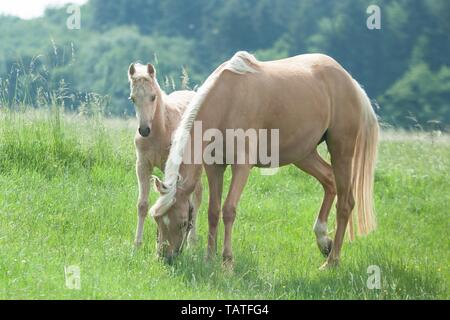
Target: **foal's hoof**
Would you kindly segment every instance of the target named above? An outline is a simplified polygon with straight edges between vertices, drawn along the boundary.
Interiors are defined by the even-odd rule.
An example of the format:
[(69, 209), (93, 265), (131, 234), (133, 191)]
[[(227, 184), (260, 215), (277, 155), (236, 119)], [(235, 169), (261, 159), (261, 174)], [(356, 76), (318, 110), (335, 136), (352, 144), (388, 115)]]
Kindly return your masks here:
[(326, 238), (326, 242), (323, 244), (318, 244), (320, 251), (324, 256), (326, 258), (328, 257), (331, 251), (333, 242), (330, 238)]
[(137, 254), (139, 250), (142, 245), (142, 242), (134, 242), (134, 244), (132, 248), (131, 255), (133, 256)]
[(216, 252), (212, 251), (210, 251), (208, 250), (205, 257), (205, 261), (208, 262), (212, 262), (216, 260), (217, 256)]

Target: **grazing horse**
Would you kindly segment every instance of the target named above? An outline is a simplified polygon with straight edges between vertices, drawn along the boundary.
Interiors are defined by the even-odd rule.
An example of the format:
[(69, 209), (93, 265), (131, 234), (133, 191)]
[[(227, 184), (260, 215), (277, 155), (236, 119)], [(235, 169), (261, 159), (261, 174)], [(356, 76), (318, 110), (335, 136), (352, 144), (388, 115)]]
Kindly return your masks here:
[[(359, 234), (366, 234), (375, 228), (375, 219), (373, 205), (373, 185), (379, 126), (369, 99), (365, 92), (343, 67), (330, 57), (320, 54), (308, 54), (275, 61), (260, 62), (247, 52), (238, 52), (231, 59), (220, 66), (211, 74), (190, 103), (177, 129), (166, 166), (160, 196), (150, 211), (157, 222), (161, 238), (159, 242), (163, 247), (159, 251), (170, 257), (177, 253), (185, 230), (180, 228), (175, 231), (168, 230), (163, 220), (187, 219), (189, 196), (194, 191), (202, 166), (196, 163), (191, 164), (179, 161), (193, 145), (187, 143), (188, 137), (194, 134), (195, 122), (201, 122), (203, 131), (213, 128), (223, 133), (228, 129), (279, 129), (278, 150), (270, 150), (279, 153), (279, 166), (293, 164), (318, 180), (324, 188), (323, 202), (313, 229), (315, 233), (318, 246), (327, 259), (321, 268), (327, 268), (338, 264), (346, 228), (349, 223), (352, 236), (354, 223)], [(232, 262), (232, 230), (238, 203), (252, 167), (262, 167), (259, 163), (253, 164), (249, 162), (236, 164), (225, 159), (223, 163), (204, 164), (209, 184), (209, 210), (208, 257), (216, 254), (217, 230), (220, 215), (224, 172), (227, 165), (231, 165), (232, 175), (230, 187), (222, 208), (222, 215), (225, 228), (223, 254), (224, 262)], [(327, 217), (337, 194), (337, 227), (333, 242), (327, 235)], [(331, 165), (321, 158), (316, 148), (322, 141), (326, 142), (331, 158)], [(356, 203), (356, 208), (352, 223), (351, 215)], [(249, 157), (248, 148), (242, 151)], [(208, 144), (204, 142), (202, 146), (204, 151)], [(223, 134), (224, 140), (229, 136)]]
[[(128, 75), (130, 86), (130, 99), (134, 104), (139, 126), (135, 136), (135, 144), (137, 157), (136, 166), (136, 171), (139, 187), (139, 194), (137, 206), (138, 216), (135, 245), (139, 247), (142, 243), (144, 223), (149, 207), (148, 201), (151, 176), (154, 167), (163, 170), (169, 153), (172, 135), (179, 123), (183, 112), (195, 94), (192, 90), (175, 91), (168, 96), (162, 91), (157, 81), (155, 68), (152, 64), (144, 65), (132, 63), (129, 68)], [(191, 198), (192, 228), (189, 233), (190, 242), (195, 241), (196, 235), (195, 222), (198, 209), (201, 201), (202, 186), (199, 180), (195, 186), (195, 193)], [(157, 177), (153, 177), (157, 186), (160, 182)]]

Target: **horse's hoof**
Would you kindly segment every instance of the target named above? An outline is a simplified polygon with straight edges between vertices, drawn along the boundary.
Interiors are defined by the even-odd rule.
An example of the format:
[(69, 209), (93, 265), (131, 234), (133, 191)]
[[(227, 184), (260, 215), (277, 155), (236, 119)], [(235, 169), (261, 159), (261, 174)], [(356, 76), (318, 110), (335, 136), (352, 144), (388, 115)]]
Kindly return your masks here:
[(326, 238), (326, 242), (324, 246), (319, 245), (319, 248), (322, 254), (326, 258), (328, 257), (331, 252), (332, 248), (333, 242), (330, 238)]
[(194, 247), (198, 244), (198, 240), (197, 236), (191, 236), (193, 237), (188, 237), (188, 246), (189, 248)]
[(321, 271), (332, 269), (337, 267), (339, 263), (338, 264), (338, 260), (334, 260), (328, 259), (327, 260), (319, 269)]
[(233, 274), (234, 268), (234, 262), (232, 257), (223, 257), (223, 261), (222, 266), (224, 270), (227, 274)]
[(205, 260), (209, 262), (215, 261), (217, 257), (217, 249), (209, 248), (206, 251), (206, 255)]
[(207, 253), (204, 258), (205, 263), (211, 264), (212, 263), (216, 260), (216, 255)]

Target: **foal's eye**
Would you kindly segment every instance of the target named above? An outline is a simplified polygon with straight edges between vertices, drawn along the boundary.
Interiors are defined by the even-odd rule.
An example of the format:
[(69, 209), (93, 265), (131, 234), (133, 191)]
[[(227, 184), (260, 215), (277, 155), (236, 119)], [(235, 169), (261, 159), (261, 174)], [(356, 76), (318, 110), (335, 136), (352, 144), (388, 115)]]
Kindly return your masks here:
[(152, 100), (150, 101), (155, 101), (156, 97), (156, 95), (151, 95), (150, 99)]
[(130, 95), (129, 100), (133, 102), (131, 103), (135, 103), (135, 98), (131, 96)]

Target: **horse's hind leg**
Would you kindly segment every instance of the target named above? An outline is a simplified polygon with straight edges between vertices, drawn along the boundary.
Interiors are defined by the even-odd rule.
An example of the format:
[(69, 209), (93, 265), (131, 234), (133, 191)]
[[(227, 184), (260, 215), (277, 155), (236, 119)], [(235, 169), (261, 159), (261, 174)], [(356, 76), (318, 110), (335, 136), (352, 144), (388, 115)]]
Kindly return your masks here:
[(327, 235), (327, 223), (329, 214), (336, 195), (336, 189), (334, 176), (332, 168), (318, 153), (316, 149), (310, 156), (295, 164), (297, 167), (316, 178), (322, 185), (324, 189), (324, 196), (317, 220), (314, 225), (314, 230), (316, 237), (317, 243), (322, 254), (326, 257), (329, 255), (332, 247), (332, 240)]
[(336, 215), (337, 226), (332, 249), (325, 264), (321, 268), (323, 269), (328, 267), (337, 265), (339, 262), (340, 254), (347, 225), (352, 211), (355, 205), (355, 201), (353, 196), (352, 173), (352, 162), (355, 149), (356, 139), (356, 135), (348, 135), (338, 141), (331, 139), (331, 141), (327, 141), (331, 155), (331, 159), (337, 188), (337, 217)]
[(242, 164), (240, 165), (232, 165), (232, 177), (230, 187), (225, 201), (222, 209), (223, 215), (223, 219), (225, 228), (223, 254), (223, 259), (225, 266), (232, 267), (233, 258), (232, 249), (232, 230), (236, 215), (236, 209), (242, 193), (248, 179), (251, 168), (251, 166)]

